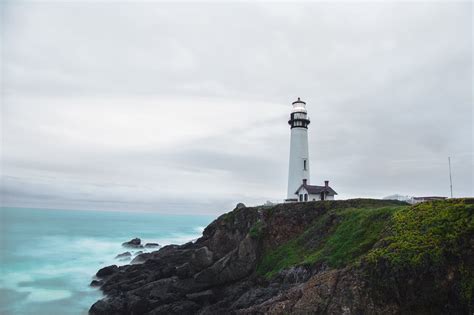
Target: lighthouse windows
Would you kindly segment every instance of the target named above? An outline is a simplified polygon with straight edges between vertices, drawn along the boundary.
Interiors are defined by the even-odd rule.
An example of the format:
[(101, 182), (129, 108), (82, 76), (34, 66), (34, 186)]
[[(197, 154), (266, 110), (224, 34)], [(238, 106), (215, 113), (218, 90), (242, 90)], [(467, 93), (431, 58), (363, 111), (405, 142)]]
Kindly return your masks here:
[(307, 160), (303, 160), (303, 170), (305, 170), (306, 172), (307, 168)]

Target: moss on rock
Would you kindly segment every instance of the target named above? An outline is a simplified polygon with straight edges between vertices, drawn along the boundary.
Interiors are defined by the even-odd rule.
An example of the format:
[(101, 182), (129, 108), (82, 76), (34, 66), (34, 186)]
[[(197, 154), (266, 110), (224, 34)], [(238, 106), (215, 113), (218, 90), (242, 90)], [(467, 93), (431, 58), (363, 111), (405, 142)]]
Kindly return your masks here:
[(325, 263), (331, 267), (342, 267), (353, 262), (369, 251), (380, 238), (392, 216), (395, 212), (408, 207), (403, 205), (389, 207), (373, 208), (374, 203), (370, 203), (369, 207), (351, 208), (335, 207), (320, 216), (302, 233), (296, 237), (272, 250), (265, 252), (257, 269), (257, 273), (267, 278), (271, 278), (283, 269), (297, 265), (306, 264)]
[[(382, 205), (375, 201), (363, 199), (356, 203), (346, 204), (320, 203), (326, 211), (317, 217), (305, 230), (286, 242), (264, 252), (257, 267), (257, 274), (270, 278), (274, 277), (281, 270), (298, 265), (323, 263), (334, 268), (340, 268), (359, 261), (375, 266), (382, 261), (394, 268), (411, 268), (446, 264), (446, 259), (460, 256), (462, 247), (468, 243), (474, 232), (473, 214), (474, 210), (474, 199), (458, 199), (425, 203), (411, 206), (401, 203), (389, 206), (376, 207)], [(472, 290), (472, 282), (464, 281), (464, 291)], [(265, 233), (259, 229), (259, 235)], [(466, 296), (473, 295), (467, 291)]]

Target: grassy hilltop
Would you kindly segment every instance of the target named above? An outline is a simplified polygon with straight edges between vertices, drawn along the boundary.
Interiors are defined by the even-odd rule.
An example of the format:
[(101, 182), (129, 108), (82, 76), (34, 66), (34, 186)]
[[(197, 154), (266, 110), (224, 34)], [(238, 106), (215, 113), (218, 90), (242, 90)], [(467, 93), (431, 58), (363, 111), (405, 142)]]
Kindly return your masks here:
[(422, 203), (412, 206), (405, 204), (387, 206), (361, 199), (347, 207), (344, 203), (335, 206), (329, 201), (310, 205), (317, 209), (328, 209), (325, 213), (314, 220), (301, 234), (276, 248), (265, 252), (257, 269), (259, 274), (270, 277), (282, 269), (299, 264), (327, 263), (330, 267), (340, 268), (352, 263), (360, 264), (362, 262), (375, 265), (388, 262), (393, 268), (420, 268), (436, 266), (446, 262), (449, 257), (457, 257), (462, 246), (474, 233), (474, 201), (469, 199), (459, 199)]
[[(422, 203), (415, 205), (401, 203), (394, 205), (386, 205), (379, 201), (361, 199), (348, 201), (351, 203), (316, 202), (309, 206), (322, 213), (301, 232), (274, 248), (269, 248), (263, 252), (256, 270), (258, 274), (270, 280), (281, 271), (290, 267), (301, 266), (313, 267), (321, 265), (337, 269), (349, 267), (362, 271), (372, 286), (388, 294), (397, 287), (403, 288), (402, 281), (409, 282), (420, 291), (432, 295), (429, 299), (445, 294), (450, 283), (445, 281), (446, 274), (452, 281), (451, 293), (472, 310), (474, 286), (474, 199), (455, 199)], [(265, 238), (265, 230), (260, 228), (259, 237)], [(267, 209), (270, 214), (275, 209)], [(424, 276), (432, 279), (427, 282)]]

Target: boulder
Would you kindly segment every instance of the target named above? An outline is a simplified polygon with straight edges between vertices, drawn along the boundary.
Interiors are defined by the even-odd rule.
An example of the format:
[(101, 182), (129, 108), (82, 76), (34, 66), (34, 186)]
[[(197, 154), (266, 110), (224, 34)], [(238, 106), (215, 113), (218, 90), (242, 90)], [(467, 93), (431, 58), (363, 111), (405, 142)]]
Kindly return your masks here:
[(96, 276), (100, 278), (106, 277), (111, 275), (118, 271), (118, 266), (116, 265), (111, 265), (101, 268), (96, 274)]
[(182, 249), (186, 249), (193, 248), (193, 246), (195, 242), (198, 239), (194, 239), (182, 245), (181, 246)]
[(144, 314), (148, 310), (150, 303), (148, 300), (149, 299), (134, 296), (130, 296), (129, 298), (128, 307), (130, 313), (133, 314)]
[(287, 285), (297, 284), (305, 282), (309, 279), (311, 275), (311, 271), (306, 268), (307, 267), (301, 266), (298, 266), (294, 267), (290, 267), (292, 268), (282, 270), (277, 276), (279, 282), (280, 282)]
[(157, 243), (146, 243), (145, 246), (145, 248), (156, 248), (161, 246)]
[(140, 264), (146, 261), (150, 258), (152, 257), (151, 253), (142, 253), (140, 254), (139, 254), (135, 257), (134, 258), (131, 262), (133, 264)]
[(103, 281), (101, 280), (92, 280), (90, 284), (91, 287), (98, 287), (102, 285), (103, 283)]
[(114, 298), (110, 299), (106, 300), (108, 301), (102, 300), (100, 300), (93, 304), (89, 311), (89, 315), (102, 314), (112, 314), (116, 315), (127, 314), (126, 308), (126, 304), (124, 300), (120, 298)]
[(195, 302), (201, 303), (205, 303), (210, 301), (214, 296), (214, 292), (211, 290), (206, 290), (200, 292), (187, 294), (186, 297), (188, 299)]
[(187, 300), (183, 300), (185, 301), (177, 301), (173, 303), (159, 306), (147, 314), (153, 315), (164, 314), (196, 314), (200, 307), (197, 303)]
[(243, 203), (239, 203), (236, 205), (236, 209), (239, 209), (246, 208), (246, 205)]
[(189, 263), (185, 263), (176, 267), (176, 275), (181, 279), (183, 279), (190, 276), (192, 270), (190, 265)]
[(122, 253), (117, 255), (115, 258), (116, 259), (131, 259), (129, 258), (133, 255), (131, 253), (127, 251), (127, 252)]
[(202, 270), (192, 277), (199, 283), (206, 283), (209, 285), (219, 285), (236, 281), (250, 274), (255, 266), (256, 260), (256, 254), (254, 250), (255, 243), (250, 239), (252, 238), (248, 237), (242, 241), (239, 246), (222, 258), (207, 268)]
[(191, 263), (199, 269), (202, 269), (212, 265), (213, 261), (213, 252), (208, 249), (209, 248), (205, 246), (200, 248), (195, 251), (194, 252), (191, 259)]
[(132, 248), (143, 248), (143, 245), (141, 245), (141, 239), (139, 238), (135, 238), (127, 242), (122, 243), (122, 246)]

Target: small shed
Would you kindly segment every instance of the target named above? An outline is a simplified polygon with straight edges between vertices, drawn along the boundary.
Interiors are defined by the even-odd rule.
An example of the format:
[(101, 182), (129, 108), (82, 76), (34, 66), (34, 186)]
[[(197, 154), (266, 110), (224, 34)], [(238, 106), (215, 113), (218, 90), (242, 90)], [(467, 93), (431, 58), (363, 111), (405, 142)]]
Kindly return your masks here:
[(304, 178), (302, 183), (295, 193), (299, 202), (315, 201), (324, 200), (334, 200), (334, 196), (338, 194), (329, 186), (329, 181), (325, 181), (323, 186), (311, 185), (307, 184), (307, 180)]

